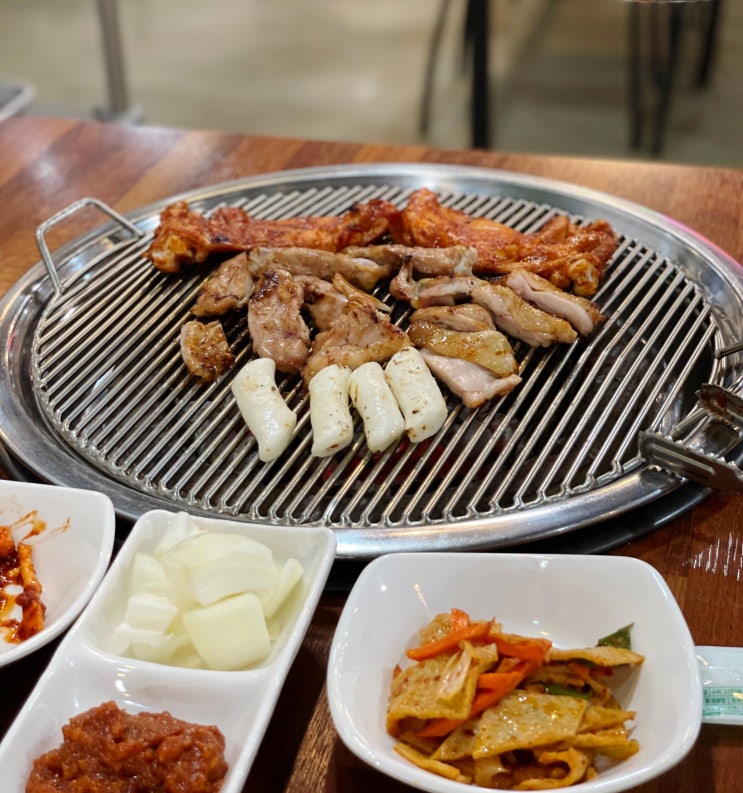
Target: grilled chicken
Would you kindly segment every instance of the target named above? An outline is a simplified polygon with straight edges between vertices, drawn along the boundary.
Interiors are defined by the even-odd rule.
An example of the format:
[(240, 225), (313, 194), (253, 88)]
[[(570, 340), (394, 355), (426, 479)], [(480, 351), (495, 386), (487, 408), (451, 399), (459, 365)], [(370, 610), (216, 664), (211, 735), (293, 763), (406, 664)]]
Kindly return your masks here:
[(310, 344), (310, 331), (301, 313), (304, 296), (303, 287), (287, 272), (279, 270), (267, 270), (258, 279), (254, 292), (249, 301), (248, 326), (252, 339), (253, 349), (258, 357), (267, 357), (273, 359), (278, 370), (287, 373), (299, 373), (308, 360)]
[(284, 270), (294, 275), (313, 275), (330, 281), (336, 273), (340, 273), (347, 281), (365, 291), (371, 291), (380, 279), (389, 278), (392, 272), (391, 268), (368, 259), (356, 258), (343, 253), (299, 247), (277, 248), (260, 247), (250, 251), (249, 260), (255, 274), (271, 268)]
[(247, 255), (243, 252), (221, 263), (215, 272), (205, 280), (200, 288), (195, 304), (191, 309), (192, 313), (198, 317), (221, 316), (246, 305), (253, 291), (254, 281), (249, 265)]
[(596, 304), (585, 298), (567, 293), (555, 286), (549, 281), (529, 271), (518, 269), (507, 275), (503, 282), (523, 299), (550, 313), (566, 320), (582, 335), (589, 335), (597, 324), (605, 319)]
[(316, 335), (312, 351), (303, 373), (305, 382), (309, 383), (314, 375), (321, 369), (331, 364), (347, 366), (352, 370), (369, 361), (384, 362), (403, 347), (410, 344), (407, 334), (394, 325), (387, 314), (378, 310), (367, 301), (351, 295), (343, 311), (331, 328)]
[(170, 273), (179, 272), (182, 268), (202, 264), (212, 256), (251, 250), (256, 247), (302, 247), (333, 251), (339, 251), (352, 245), (368, 245), (381, 237), (388, 231), (390, 222), (400, 211), (391, 203), (380, 199), (373, 199), (365, 203), (358, 204), (340, 216), (298, 217), (274, 220), (253, 219), (244, 209), (237, 207), (220, 207), (208, 218), (190, 208), (185, 201), (174, 202), (164, 210), (150, 246), (144, 255), (160, 270)]
[(434, 375), (462, 400), (463, 404), (470, 409), (478, 407), (496, 396), (507, 394), (521, 383), (521, 377), (515, 374), (500, 377), (475, 363), (458, 358), (435, 354), (426, 349), (422, 349), (421, 353), (426, 363)]
[(575, 294), (588, 296), (596, 291), (607, 263), (616, 248), (617, 239), (610, 225), (604, 221), (598, 221), (586, 226), (577, 226), (564, 217), (553, 218), (538, 233), (526, 234), (487, 218), (474, 218), (458, 210), (442, 206), (436, 193), (424, 188), (411, 193), (404, 211), (391, 218), (390, 232), (394, 242), (410, 246), (439, 247), (462, 245), (478, 249), (478, 259), (472, 270), (475, 275), (491, 276), (508, 273), (516, 267), (528, 269), (546, 278), (561, 288), (573, 287)]
[(389, 307), (375, 297), (353, 286), (341, 274), (336, 274), (330, 282), (315, 276), (298, 275), (294, 278), (303, 289), (305, 307), (312, 318), (316, 329), (321, 331), (329, 329), (338, 319), (352, 296), (361, 301), (367, 302), (373, 307), (386, 313), (390, 311)]
[(427, 277), (471, 274), (478, 257), (477, 249), (461, 245), (457, 245), (444, 248), (416, 247), (394, 244), (382, 244), (378, 245), (346, 248), (343, 252), (354, 257), (369, 259), (397, 271), (404, 265), (409, 264), (414, 272)]
[(189, 372), (207, 382), (215, 380), (234, 365), (235, 357), (231, 352), (223, 329), (219, 321), (215, 320), (207, 324), (197, 320), (192, 320), (182, 325), (180, 333), (180, 349), (182, 358)]
[(577, 336), (576, 332), (568, 322), (533, 306), (507, 287), (497, 283), (483, 282), (472, 290), (472, 300), (490, 310), (497, 327), (502, 331), (533, 346), (549, 346), (557, 342), (570, 343), (576, 340)]
[(420, 349), (425, 349), (436, 354), (472, 362), (488, 370), (499, 377), (504, 377), (518, 372), (518, 366), (508, 339), (497, 330), (488, 330), (472, 332), (464, 332), (445, 329), (426, 321), (419, 321), (410, 324), (408, 334), (414, 345)]
[(420, 281), (417, 301), (418, 307), (423, 307), (439, 305), (454, 305), (471, 299), (473, 289), (485, 282), (474, 276), (455, 276), (424, 279)]
[(473, 303), (464, 303), (459, 305), (449, 306), (434, 306), (418, 309), (410, 317), (410, 322), (426, 321), (442, 327), (457, 331), (470, 332), (496, 329), (489, 312), (483, 307)]

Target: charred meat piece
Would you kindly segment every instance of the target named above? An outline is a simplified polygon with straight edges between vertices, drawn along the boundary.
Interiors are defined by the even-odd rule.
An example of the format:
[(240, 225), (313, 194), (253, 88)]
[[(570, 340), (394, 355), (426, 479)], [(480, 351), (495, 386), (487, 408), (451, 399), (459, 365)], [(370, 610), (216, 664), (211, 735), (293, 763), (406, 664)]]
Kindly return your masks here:
[(597, 305), (588, 299), (568, 293), (555, 286), (549, 281), (529, 271), (518, 269), (505, 276), (504, 283), (522, 298), (549, 313), (567, 320), (581, 335), (589, 335), (597, 324), (604, 319)]
[(270, 269), (281, 269), (295, 275), (313, 275), (330, 281), (336, 273), (340, 273), (347, 281), (365, 291), (371, 291), (380, 279), (388, 278), (391, 274), (391, 268), (363, 258), (355, 258), (346, 254), (309, 248), (294, 247), (284, 248), (261, 248), (251, 250), (249, 257), (254, 273)]
[(486, 330), (494, 330), (495, 326), (489, 312), (481, 306), (473, 303), (465, 303), (452, 306), (433, 306), (417, 309), (410, 317), (411, 324), (417, 321), (426, 321), (447, 329), (465, 332), (472, 332)]
[(193, 314), (199, 317), (222, 316), (232, 311), (246, 306), (254, 288), (254, 281), (249, 265), (247, 255), (243, 252), (221, 263), (214, 273), (207, 278), (201, 286), (195, 303), (191, 310)]
[(180, 333), (180, 349), (182, 358), (189, 372), (207, 382), (215, 380), (234, 365), (235, 357), (231, 352), (223, 329), (219, 321), (215, 320), (207, 324), (197, 320), (192, 320), (182, 325)]
[(331, 364), (347, 366), (353, 370), (369, 361), (384, 362), (405, 346), (410, 346), (410, 341), (406, 333), (393, 324), (386, 313), (378, 310), (368, 301), (352, 295), (337, 320), (330, 329), (317, 334), (314, 341), (312, 352), (303, 373), (305, 382), (309, 383), (314, 375), (321, 369)]
[(507, 394), (521, 383), (521, 377), (515, 374), (502, 377), (495, 375), (490, 371), (470, 361), (435, 354), (426, 349), (422, 349), (421, 354), (434, 375), (456, 395), (460, 398), (466, 407), (475, 409), (496, 396)]
[(570, 343), (576, 340), (577, 336), (576, 332), (568, 322), (533, 306), (507, 287), (500, 284), (484, 282), (472, 290), (472, 299), (489, 310), (497, 327), (504, 332), (533, 346), (549, 346), (557, 342)]
[(436, 354), (469, 361), (487, 369), (498, 377), (504, 377), (518, 372), (518, 365), (508, 339), (497, 330), (490, 330), (471, 332), (464, 332), (445, 329), (426, 321), (419, 321), (410, 324), (408, 334), (414, 345), (420, 349), (425, 349)]
[(562, 288), (568, 288), (572, 284), (576, 294), (586, 296), (595, 293), (607, 263), (616, 248), (617, 238), (610, 225), (602, 220), (580, 227), (563, 217), (552, 218), (538, 233), (523, 233), (488, 218), (474, 218), (458, 210), (442, 206), (436, 194), (423, 187), (411, 194), (404, 210), (391, 220), (390, 232), (394, 242), (410, 246), (439, 247), (462, 245), (478, 249), (478, 259), (473, 268), (473, 274), (490, 277), (509, 272), (517, 266), (536, 272)]
[(345, 249), (343, 252), (354, 257), (366, 258), (388, 267), (395, 271), (399, 270), (403, 265), (410, 264), (414, 272), (427, 277), (471, 274), (479, 253), (476, 248), (459, 245), (442, 248), (435, 248), (394, 244), (381, 244), (370, 246), (357, 246)]
[(267, 357), (273, 359), (278, 370), (287, 373), (299, 373), (307, 362), (310, 346), (310, 331), (301, 313), (305, 290), (288, 272), (277, 270), (268, 270), (260, 276), (249, 302), (248, 315), (248, 327), (252, 338), (253, 350), (258, 357)]
[(237, 207), (218, 208), (209, 218), (190, 209), (185, 201), (175, 202), (164, 210), (150, 246), (144, 255), (159, 269), (173, 274), (186, 267), (202, 264), (211, 256), (250, 250), (256, 247), (304, 247), (336, 252), (353, 245), (368, 245), (381, 237), (388, 231), (390, 222), (400, 211), (391, 203), (380, 199), (373, 199), (365, 203), (358, 204), (340, 216), (298, 217), (274, 220), (252, 218), (244, 209)]

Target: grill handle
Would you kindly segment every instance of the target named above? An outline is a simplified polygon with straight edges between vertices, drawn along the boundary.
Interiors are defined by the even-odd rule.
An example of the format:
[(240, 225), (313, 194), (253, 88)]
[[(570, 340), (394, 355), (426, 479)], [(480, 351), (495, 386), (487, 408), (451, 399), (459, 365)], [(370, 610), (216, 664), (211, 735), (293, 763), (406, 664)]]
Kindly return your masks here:
[(36, 232), (36, 243), (56, 293), (62, 293), (64, 289), (45, 238), (48, 231), (54, 226), (82, 209), (93, 206), (130, 232), (137, 238), (144, 236), (144, 232), (122, 215), (101, 201), (91, 197), (86, 197), (70, 205), (39, 225)]

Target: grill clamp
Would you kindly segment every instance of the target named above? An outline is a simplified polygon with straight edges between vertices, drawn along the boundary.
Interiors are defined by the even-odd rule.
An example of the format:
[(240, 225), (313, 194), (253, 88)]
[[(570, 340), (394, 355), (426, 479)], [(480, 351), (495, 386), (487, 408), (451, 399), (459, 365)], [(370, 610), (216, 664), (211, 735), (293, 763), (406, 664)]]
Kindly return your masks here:
[[(743, 472), (733, 463), (720, 456), (708, 453), (685, 445), (669, 436), (658, 433), (643, 432), (639, 433), (639, 452), (649, 463), (657, 465), (671, 472), (716, 490), (743, 493)], [(743, 400), (726, 389), (712, 384), (704, 384), (697, 393), (699, 405), (718, 425), (733, 431), (738, 435), (743, 429)]]

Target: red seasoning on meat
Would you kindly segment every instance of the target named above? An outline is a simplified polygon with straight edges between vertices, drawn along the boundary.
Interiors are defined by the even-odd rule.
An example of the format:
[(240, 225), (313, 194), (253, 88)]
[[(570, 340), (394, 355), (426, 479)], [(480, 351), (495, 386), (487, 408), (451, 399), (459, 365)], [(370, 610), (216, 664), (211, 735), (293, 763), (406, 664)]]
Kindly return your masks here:
[(24, 793), (204, 793), (218, 793), (228, 769), (224, 756), (224, 738), (218, 727), (195, 724), (177, 719), (167, 712), (157, 713), (144, 712), (131, 716), (112, 702), (107, 702), (74, 717), (62, 728), (64, 741), (59, 747), (35, 759)]

